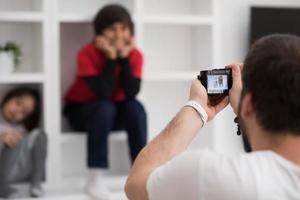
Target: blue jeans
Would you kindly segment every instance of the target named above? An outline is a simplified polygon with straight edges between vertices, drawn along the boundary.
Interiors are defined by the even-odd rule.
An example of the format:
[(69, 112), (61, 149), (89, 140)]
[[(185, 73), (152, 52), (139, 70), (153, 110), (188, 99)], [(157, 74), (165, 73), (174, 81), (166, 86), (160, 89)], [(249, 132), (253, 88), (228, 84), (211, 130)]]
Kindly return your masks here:
[(146, 144), (147, 138), (147, 122), (145, 109), (139, 101), (134, 99), (132, 100), (128, 100), (120, 103), (116, 103), (108, 100), (101, 100), (89, 103), (69, 103), (65, 108), (64, 113), (68, 119), (71, 127), (78, 131), (85, 131), (88, 133), (87, 146), (87, 163), (89, 168), (108, 168), (108, 136), (111, 131), (116, 130), (126, 130), (128, 137), (128, 141), (132, 163), (140, 151)]

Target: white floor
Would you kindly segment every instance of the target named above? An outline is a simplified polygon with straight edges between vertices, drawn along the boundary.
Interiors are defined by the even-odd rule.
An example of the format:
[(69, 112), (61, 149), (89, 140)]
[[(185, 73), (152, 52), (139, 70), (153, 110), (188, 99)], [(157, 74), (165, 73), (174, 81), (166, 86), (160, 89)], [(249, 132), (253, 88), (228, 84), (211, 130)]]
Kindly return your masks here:
[[(54, 186), (45, 186), (46, 193), (45, 197), (41, 198), (37, 198), (39, 199), (44, 200), (98, 200), (96, 199), (90, 198), (85, 194), (83, 190), (84, 186), (84, 178), (69, 178), (66, 180), (62, 182), (64, 183)], [(126, 196), (124, 192), (124, 186), (126, 179), (126, 177), (122, 177), (118, 176), (119, 177), (107, 177), (105, 180), (107, 186), (110, 190), (112, 193), (112, 197), (108, 200), (127, 200)], [(22, 192), (22, 193), (26, 193), (27, 190), (28, 192), (28, 187), (23, 185), (22, 186), (18, 186)], [(19, 200), (34, 200), (31, 198), (22, 198)]]

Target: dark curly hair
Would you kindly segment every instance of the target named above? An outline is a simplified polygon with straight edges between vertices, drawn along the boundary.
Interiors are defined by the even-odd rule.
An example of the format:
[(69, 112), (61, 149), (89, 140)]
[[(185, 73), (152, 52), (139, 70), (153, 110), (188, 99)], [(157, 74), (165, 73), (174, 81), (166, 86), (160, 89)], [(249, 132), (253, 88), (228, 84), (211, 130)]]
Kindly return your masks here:
[(18, 87), (11, 90), (6, 94), (1, 103), (1, 109), (3, 109), (3, 108), (7, 102), (16, 97), (21, 97), (27, 95), (31, 96), (34, 100), (35, 102), (33, 112), (25, 119), (20, 123), (29, 131), (37, 127), (38, 127), (40, 119), (41, 107), (41, 101), (39, 92), (35, 89), (34, 89), (27, 87)]
[(247, 93), (252, 93), (252, 102), (257, 116), (257, 120), (264, 129), (280, 134), (283, 131), (288, 131), (296, 135), (300, 135), (300, 37), (287, 34), (274, 34), (262, 38), (255, 43), (250, 50), (244, 62), (243, 79), (243, 88), (242, 97)]
[(95, 35), (101, 35), (106, 28), (117, 22), (123, 23), (127, 25), (129, 28), (132, 35), (134, 35), (134, 24), (132, 20), (128, 10), (124, 7), (120, 5), (116, 4), (111, 4), (106, 6), (99, 10), (99, 11), (96, 15), (93, 21), (93, 24)]

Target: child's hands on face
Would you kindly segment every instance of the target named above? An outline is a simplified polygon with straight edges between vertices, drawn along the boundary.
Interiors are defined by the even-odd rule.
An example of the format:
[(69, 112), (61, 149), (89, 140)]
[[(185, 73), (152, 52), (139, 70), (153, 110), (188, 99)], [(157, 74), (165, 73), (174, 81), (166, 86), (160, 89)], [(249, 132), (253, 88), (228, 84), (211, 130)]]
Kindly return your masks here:
[(113, 40), (111, 43), (110, 40), (105, 37), (100, 35), (96, 37), (96, 47), (104, 52), (107, 57), (111, 59), (116, 59), (117, 57), (124, 58), (128, 57), (131, 51), (134, 49), (135, 45), (135, 39), (132, 37), (127, 38), (129, 39), (121, 38), (123, 39)]
[(100, 50), (104, 52), (106, 56), (110, 59), (116, 59), (117, 57), (117, 51), (114, 45), (111, 44), (108, 39), (106, 39), (103, 35), (102, 37), (101, 35), (96, 37), (96, 47)]
[(0, 139), (3, 143), (7, 145), (11, 148), (15, 147), (19, 142), (22, 138), (22, 135), (16, 131), (12, 130), (10, 130), (0, 135)]
[(97, 48), (104, 52), (108, 58), (112, 59), (116, 59), (118, 57), (124, 58), (129, 56), (130, 53), (135, 46), (134, 38), (133, 38), (130, 30), (128, 26), (122, 23), (118, 22), (116, 22), (104, 30), (102, 34), (96, 37), (96, 44)]
[(118, 55), (120, 58), (124, 58), (128, 57), (131, 52), (135, 47), (135, 39), (132, 37), (130, 37), (125, 43), (124, 41), (124, 46), (118, 50)]
[(117, 53), (121, 51), (126, 45), (126, 43), (125, 39), (121, 38), (123, 39), (117, 39), (113, 41), (113, 44), (117, 51)]

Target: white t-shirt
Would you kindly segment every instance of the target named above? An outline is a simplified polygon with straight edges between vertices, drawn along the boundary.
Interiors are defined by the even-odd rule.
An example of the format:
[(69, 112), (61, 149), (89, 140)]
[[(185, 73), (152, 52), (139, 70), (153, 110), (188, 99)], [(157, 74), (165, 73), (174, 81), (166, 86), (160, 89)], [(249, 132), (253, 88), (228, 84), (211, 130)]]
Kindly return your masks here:
[(234, 156), (228, 156), (220, 154), (207, 150), (202, 151), (188, 151), (181, 154), (162, 166), (156, 169), (149, 177), (147, 184), (147, 188), (150, 200), (300, 200), (300, 167), (285, 159), (272, 151), (259, 151), (247, 154), (241, 154)]

